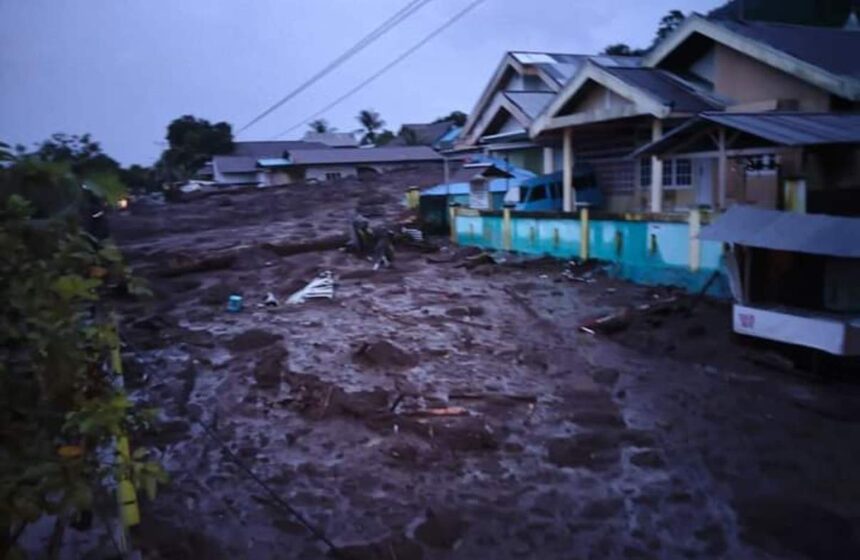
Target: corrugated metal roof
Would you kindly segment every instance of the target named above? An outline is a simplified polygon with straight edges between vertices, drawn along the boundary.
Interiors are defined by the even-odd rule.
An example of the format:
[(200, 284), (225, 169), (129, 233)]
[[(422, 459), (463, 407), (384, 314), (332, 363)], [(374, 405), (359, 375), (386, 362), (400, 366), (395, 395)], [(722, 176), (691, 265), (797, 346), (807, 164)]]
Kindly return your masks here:
[(835, 28), (804, 26), (754, 21), (718, 20), (711, 21), (748, 38), (768, 45), (802, 60), (835, 74), (860, 78), (860, 32)]
[(314, 150), (301, 150), (291, 151), (289, 155), (294, 165), (348, 164), (390, 163), (428, 161), (439, 161), (443, 158), (428, 146), (404, 146), (402, 147), (352, 148)]
[(433, 123), (425, 123), (403, 124), (397, 137), (386, 146), (399, 146), (416, 145), (431, 146), (446, 134), (454, 125), (453, 121), (444, 121)]
[[(511, 174), (512, 178), (493, 179), (488, 182), (488, 190), (491, 192), (506, 192), (510, 188), (518, 187), (522, 181), (537, 176), (532, 172), (506, 162), (501, 159), (481, 156), (473, 159), (471, 163), (483, 163), (490, 164), (499, 169), (504, 170)], [(469, 194), (469, 184), (466, 182), (452, 182), (447, 185), (443, 183), (432, 187), (426, 188), (421, 191), (421, 196), (431, 196), (464, 195)]]
[(650, 93), (664, 104), (669, 105), (676, 111), (694, 113), (722, 107), (720, 103), (705, 92), (697, 90), (691, 85), (676, 78), (667, 72), (658, 69), (648, 68), (611, 67), (604, 69), (633, 86)]
[(285, 151), (289, 151), (309, 149), (324, 149), (328, 147), (324, 144), (319, 142), (293, 141), (249, 141), (245, 142), (235, 142), (232, 156), (248, 156), (256, 158), (277, 157), (281, 157)]
[(304, 140), (306, 142), (317, 144), (321, 144), (325, 146), (341, 148), (344, 147), (358, 147), (359, 143), (353, 134), (349, 132), (321, 132), (309, 131), (305, 133)]
[(837, 217), (825, 215), (803, 214), (764, 209), (748, 206), (733, 206), (711, 224), (703, 228), (699, 236), (699, 239), (732, 243), (760, 248), (806, 253), (837, 257), (860, 258), (860, 218)]
[(555, 98), (556, 94), (552, 92), (528, 91), (506, 91), (503, 95), (517, 106), (530, 120), (536, 118), (551, 101)]
[(804, 113), (782, 112), (752, 113), (725, 113), (708, 112), (700, 114), (703, 119), (737, 129), (782, 145), (793, 146), (840, 143), (860, 143), (860, 113)]
[(703, 112), (696, 118), (690, 120), (656, 141), (643, 146), (632, 153), (630, 157), (638, 157), (646, 155), (658, 155), (685, 141), (703, 128), (717, 124), (760, 138), (770, 143), (786, 146), (799, 146), (846, 143), (860, 143), (860, 113), (813, 113), (791, 112), (738, 113), (716, 112)]
[(213, 166), (219, 173), (235, 173), (256, 172), (256, 166), (257, 158), (248, 156), (213, 156)]

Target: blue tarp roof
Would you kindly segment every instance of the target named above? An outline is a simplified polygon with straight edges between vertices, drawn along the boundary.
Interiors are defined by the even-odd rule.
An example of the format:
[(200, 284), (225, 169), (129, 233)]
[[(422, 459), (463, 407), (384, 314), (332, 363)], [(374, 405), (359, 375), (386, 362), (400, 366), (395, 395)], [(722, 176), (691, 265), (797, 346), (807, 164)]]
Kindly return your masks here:
[[(495, 179), (488, 182), (488, 186), (489, 192), (505, 192), (510, 188), (519, 186), (523, 181), (536, 177), (534, 173), (506, 162), (502, 159), (486, 157), (477, 157), (468, 163), (490, 163), (510, 173), (513, 177), (509, 179)], [(460, 195), (468, 195), (470, 191), (468, 183), (464, 182), (459, 183), (441, 184), (421, 190), (421, 196), (437, 196)]]

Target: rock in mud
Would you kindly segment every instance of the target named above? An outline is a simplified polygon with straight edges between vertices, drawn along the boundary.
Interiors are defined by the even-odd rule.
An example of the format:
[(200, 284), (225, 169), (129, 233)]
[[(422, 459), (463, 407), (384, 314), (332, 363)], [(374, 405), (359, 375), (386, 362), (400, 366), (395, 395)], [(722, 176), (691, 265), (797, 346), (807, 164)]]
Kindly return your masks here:
[(665, 463), (662, 457), (654, 450), (647, 450), (633, 454), (630, 459), (631, 463), (639, 467), (656, 469), (664, 467)]
[(286, 368), (284, 364), (288, 354), (286, 350), (280, 345), (276, 345), (268, 348), (263, 352), (258, 362), (254, 371), (254, 377), (259, 388), (270, 389), (279, 387), (284, 375)]
[(411, 368), (418, 364), (418, 357), (385, 340), (362, 343), (353, 356), (356, 361), (363, 364), (375, 367)]
[(595, 382), (604, 385), (611, 386), (615, 384), (619, 378), (619, 374), (618, 370), (607, 368), (601, 368), (594, 371), (592, 375)]
[(270, 346), (281, 341), (282, 336), (259, 329), (251, 329), (235, 336), (226, 343), (227, 348), (231, 351), (236, 352), (241, 352), (257, 350)]
[(388, 538), (374, 543), (351, 545), (339, 548), (340, 553), (339, 557), (355, 560), (388, 560), (392, 559), (405, 560), (422, 560), (424, 556), (422, 546), (403, 536)]
[(425, 520), (415, 529), (415, 537), (421, 542), (433, 548), (452, 549), (462, 537), (468, 526), (456, 512), (447, 510), (436, 511), (428, 509)]

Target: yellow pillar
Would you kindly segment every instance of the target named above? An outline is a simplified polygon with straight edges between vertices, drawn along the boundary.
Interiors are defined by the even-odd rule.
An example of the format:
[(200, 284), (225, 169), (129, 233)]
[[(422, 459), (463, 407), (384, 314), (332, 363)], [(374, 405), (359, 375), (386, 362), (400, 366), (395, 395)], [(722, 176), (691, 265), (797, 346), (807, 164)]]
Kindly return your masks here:
[(420, 190), (417, 186), (413, 186), (408, 188), (407, 193), (407, 207), (410, 209), (416, 209), (419, 205)]
[[(651, 176), (650, 199), (650, 211), (657, 213), (662, 212), (663, 204), (663, 173), (662, 160), (656, 156), (652, 156), (651, 161)], [(655, 118), (652, 122), (652, 141), (658, 140), (662, 135), (662, 121)]]
[(727, 183), (728, 177), (726, 147), (726, 139), (725, 128), (719, 126), (718, 133), (718, 200), (717, 205), (719, 209), (725, 209), (727, 200)]
[(449, 211), (450, 239), (452, 243), (457, 243), (457, 224), (456, 226), (457, 206), (450, 206)]
[(512, 247), (512, 225), (510, 208), (503, 208), (502, 237), (502, 246), (505, 251), (510, 251)]
[(573, 212), (575, 203), (573, 189), (573, 173), (574, 161), (572, 145), (572, 132), (570, 128), (565, 128), (563, 132), (563, 212)]
[(701, 211), (698, 209), (691, 209), (689, 216), (689, 265), (690, 271), (695, 272), (699, 269), (701, 262), (701, 243), (698, 237), (701, 227)]
[(580, 241), (580, 258), (584, 261), (589, 259), (590, 240), (589, 229), (589, 210), (586, 206), (580, 209), (580, 224), (581, 228)]

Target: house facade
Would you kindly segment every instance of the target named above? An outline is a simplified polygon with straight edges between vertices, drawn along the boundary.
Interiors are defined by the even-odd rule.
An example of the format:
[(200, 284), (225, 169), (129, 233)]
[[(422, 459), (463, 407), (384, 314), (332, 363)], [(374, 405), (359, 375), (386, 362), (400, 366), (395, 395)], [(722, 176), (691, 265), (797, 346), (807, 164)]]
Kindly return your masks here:
[[(778, 209), (801, 198), (820, 199), (820, 190), (858, 188), (858, 145), (844, 138), (820, 137), (817, 144), (781, 144), (709, 119), (670, 145), (659, 141), (704, 115), (745, 113), (751, 119), (777, 112), (811, 116), (819, 113), (847, 115), (860, 110), (860, 31), (708, 18), (694, 14), (643, 58), (508, 52), (467, 120), (460, 148), (477, 148), (545, 174), (562, 170), (563, 210), (570, 212), (578, 207), (573, 169), (585, 161), (593, 168), (605, 210), (667, 212), (702, 207), (718, 210), (739, 202)], [(843, 192), (829, 196), (834, 200), (848, 196)], [(768, 128), (767, 116), (757, 126)]]

